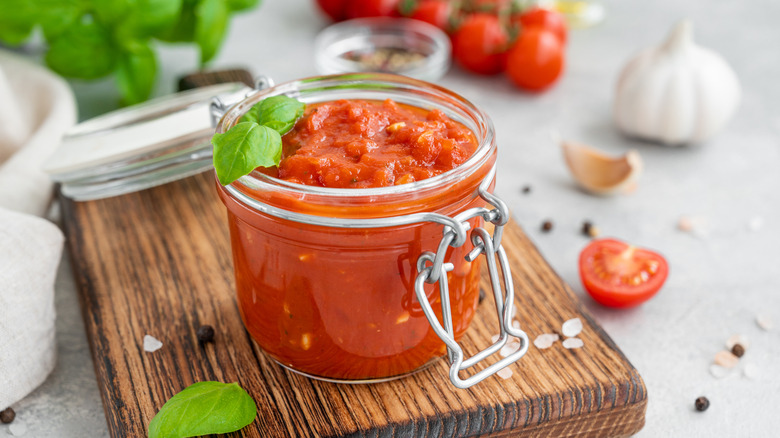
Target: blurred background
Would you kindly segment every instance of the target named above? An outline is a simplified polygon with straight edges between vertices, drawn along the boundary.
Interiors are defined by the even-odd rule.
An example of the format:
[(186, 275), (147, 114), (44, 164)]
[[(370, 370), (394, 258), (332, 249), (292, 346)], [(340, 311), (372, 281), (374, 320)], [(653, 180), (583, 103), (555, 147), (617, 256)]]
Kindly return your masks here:
[[(436, 83), (465, 96), (492, 116), (499, 142), (498, 183), (495, 191), (506, 200), (515, 218), (560, 276), (570, 285), (644, 378), (650, 396), (645, 428), (637, 436), (737, 436), (776, 437), (776, 413), (780, 400), (780, 381), (775, 372), (780, 352), (780, 333), (757, 326), (756, 316), (780, 320), (780, 286), (777, 250), (780, 245), (780, 61), (778, 54), (780, 3), (774, 0), (726, 1), (690, 0), (606, 0), (591, 4), (591, 14), (571, 20), (561, 51), (565, 67), (538, 92), (516, 86), (503, 72), (492, 75), (474, 74), (458, 60)], [(675, 24), (684, 19), (691, 20), (695, 42), (719, 54), (737, 75), (742, 94), (733, 116), (708, 139), (677, 148), (623, 134), (613, 119), (618, 78), (623, 67), (644, 48), (660, 46)], [(27, 424), (27, 437), (108, 436), (68, 261), (65, 255), (56, 284), (57, 325), (59, 362), (46, 383), (14, 407)], [(317, 74), (315, 39), (332, 21), (313, 0), (266, 0), (257, 7), (232, 15), (220, 48), (214, 50), (208, 69), (241, 68), (273, 78), (278, 83)], [(598, 227), (601, 237), (616, 237), (663, 254), (670, 266), (670, 275), (659, 294), (639, 307), (616, 310), (594, 302), (583, 289), (578, 270), (578, 256), (592, 238), (581, 231), (585, 220)], [(559, 144), (561, 140), (580, 142), (617, 157), (634, 148), (641, 155), (645, 168), (632, 191), (614, 196), (593, 196), (580, 188), (567, 170)], [(197, 70), (203, 55), (196, 44), (169, 43), (151, 39), (150, 46), (156, 54), (157, 74), (150, 88), (152, 97), (175, 93), (180, 78)], [(113, 75), (89, 81), (69, 79), (82, 121), (120, 107), (124, 98)], [(737, 333), (751, 338), (751, 347), (739, 367), (751, 362), (758, 372), (746, 376), (741, 367), (721, 377), (709, 371), (713, 358), (729, 337)], [(13, 50), (41, 62), (47, 49), (40, 35)], [(695, 412), (694, 399), (705, 394), (713, 404), (706, 413)], [(544, 4), (572, 14), (583, 7), (562, 2)], [(8, 428), (0, 425), (0, 436), (10, 436)], [(542, 230), (546, 221), (552, 222), (551, 230)]]

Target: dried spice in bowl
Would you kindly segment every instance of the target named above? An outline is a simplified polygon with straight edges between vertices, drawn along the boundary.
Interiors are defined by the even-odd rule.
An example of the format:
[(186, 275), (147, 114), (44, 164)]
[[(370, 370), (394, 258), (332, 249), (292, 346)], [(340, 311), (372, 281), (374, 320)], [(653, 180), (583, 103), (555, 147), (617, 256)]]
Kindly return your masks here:
[(369, 71), (393, 73), (398, 73), (419, 66), (426, 59), (427, 55), (420, 52), (405, 48), (393, 47), (379, 47), (379, 48), (364, 50), (354, 50), (341, 55), (346, 60), (358, 63), (361, 71)]

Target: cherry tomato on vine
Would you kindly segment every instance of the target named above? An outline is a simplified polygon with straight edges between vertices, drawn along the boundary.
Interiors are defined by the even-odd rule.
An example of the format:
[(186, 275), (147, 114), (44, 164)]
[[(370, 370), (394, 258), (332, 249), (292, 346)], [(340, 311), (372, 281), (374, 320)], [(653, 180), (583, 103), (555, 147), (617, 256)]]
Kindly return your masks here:
[(448, 0), (422, 0), (417, 5), (409, 16), (411, 18), (426, 22), (444, 30), (450, 30), (450, 21), (453, 11), (451, 4)]
[(565, 19), (562, 14), (552, 10), (544, 8), (535, 7), (512, 17), (513, 23), (519, 23), (521, 27), (539, 27), (547, 30), (558, 36), (561, 42), (565, 44), (567, 40), (567, 27)]
[(512, 0), (462, 0), (461, 6), (466, 10), (472, 12), (497, 14), (504, 8), (508, 8), (511, 6)]
[(346, 11), (346, 7), (348, 3), (353, 0), (316, 0), (318, 5), (323, 12), (327, 15), (334, 21), (341, 21), (347, 19)]
[(656, 294), (667, 278), (669, 270), (666, 260), (659, 254), (650, 250), (637, 248), (624, 242), (613, 239), (600, 239), (592, 241), (581, 253), (579, 260), (579, 270), (581, 279), (586, 290), (597, 302), (610, 307), (631, 307), (641, 304)]
[(321, 9), (334, 21), (342, 21), (347, 19), (368, 17), (389, 16), (399, 16), (398, 11), (400, 0), (315, 0)]
[(563, 44), (556, 35), (547, 30), (535, 27), (522, 28), (519, 36), (508, 52), (506, 60), (506, 72), (509, 77), (517, 86), (530, 91), (540, 91), (552, 85), (562, 73), (564, 65), (564, 49)]
[(496, 16), (488, 14), (475, 14), (467, 16), (452, 36), (453, 57), (461, 66), (470, 71), (482, 74), (495, 74), (502, 71), (505, 57), (504, 52), (509, 39), (508, 34)]
[(382, 17), (390, 17), (399, 15), (399, 6), (400, 0), (351, 0), (347, 2), (346, 12), (347, 18)]

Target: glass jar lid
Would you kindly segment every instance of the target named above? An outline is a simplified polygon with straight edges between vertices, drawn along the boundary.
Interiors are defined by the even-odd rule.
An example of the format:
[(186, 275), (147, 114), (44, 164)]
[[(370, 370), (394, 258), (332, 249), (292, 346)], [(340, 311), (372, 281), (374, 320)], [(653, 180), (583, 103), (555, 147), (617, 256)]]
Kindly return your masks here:
[(215, 96), (228, 105), (242, 100), (254, 90), (241, 83), (226, 83), (178, 93), (114, 111), (80, 123), (66, 133), (60, 146), (44, 164), (43, 169), (55, 181), (61, 183), (61, 190), (64, 195), (75, 200), (83, 201), (114, 196), (145, 189), (206, 171), (212, 167), (212, 147), (210, 141), (214, 128), (210, 107)]
[(349, 20), (329, 26), (318, 35), (315, 42), (316, 66), (320, 74), (333, 74), (355, 72), (370, 72), (393, 73), (427, 81), (436, 81), (446, 73), (451, 63), (451, 46), (449, 38), (443, 31), (432, 25), (418, 20), (399, 18), (378, 17)]

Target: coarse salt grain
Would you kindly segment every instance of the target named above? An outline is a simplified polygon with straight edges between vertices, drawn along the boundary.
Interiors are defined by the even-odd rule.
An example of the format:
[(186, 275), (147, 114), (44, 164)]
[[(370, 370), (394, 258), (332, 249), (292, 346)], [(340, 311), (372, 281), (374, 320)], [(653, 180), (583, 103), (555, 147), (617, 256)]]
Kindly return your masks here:
[(506, 357), (514, 353), (520, 349), (521, 344), (518, 342), (508, 342), (505, 346), (501, 348), (499, 353), (502, 357)]
[(732, 350), (734, 346), (738, 344), (743, 346), (747, 350), (750, 345), (749, 339), (742, 335), (736, 334), (729, 338), (726, 342), (726, 346), (728, 350)]
[(766, 331), (770, 331), (772, 330), (774, 325), (772, 320), (771, 319), (771, 318), (766, 315), (757, 315), (756, 318), (756, 323), (762, 330)]
[(160, 349), (163, 345), (163, 343), (154, 337), (150, 335), (145, 335), (143, 339), (143, 347), (146, 352), (154, 352)]
[(679, 230), (700, 238), (706, 238), (709, 233), (709, 227), (705, 218), (701, 217), (682, 216), (679, 220), (677, 226)]
[(729, 351), (725, 350), (721, 350), (716, 354), (714, 359), (714, 363), (725, 368), (734, 368), (739, 362), (739, 358)]
[(554, 342), (556, 342), (559, 338), (558, 334), (542, 334), (538, 336), (534, 341), (534, 345), (539, 349), (546, 349), (552, 346)]
[(683, 216), (679, 219), (677, 226), (680, 231), (688, 232), (692, 231), (694, 227), (693, 222), (689, 217)]
[(764, 222), (763, 218), (759, 216), (754, 217), (749, 220), (748, 224), (748, 229), (755, 232), (760, 230), (763, 226)]
[(720, 379), (724, 377), (729, 374), (730, 370), (719, 365), (715, 364), (711, 364), (709, 368), (710, 374), (714, 377)]
[(574, 337), (581, 333), (583, 326), (582, 321), (578, 318), (574, 318), (564, 322), (562, 325), (562, 334), (567, 337)]
[(491, 341), (492, 343), (496, 343), (500, 337), (501, 336), (497, 334), (492, 336)]
[(8, 430), (12, 436), (22, 436), (26, 434), (27, 430), (27, 426), (25, 422), (21, 421), (17, 418), (16, 420), (9, 425)]
[(518, 320), (514, 320), (512, 323), (512, 327), (516, 329), (520, 329), (520, 322)]
[(576, 349), (584, 347), (584, 343), (581, 339), (577, 338), (568, 338), (563, 341), (563, 347), (567, 349)]
[(752, 380), (758, 377), (758, 370), (757, 368), (754, 364), (750, 363), (746, 363), (743, 369), (743, 375), (744, 377)]
[(510, 368), (506, 367), (498, 371), (496, 374), (500, 377), (504, 379), (509, 379), (513, 374), (512, 370)]

